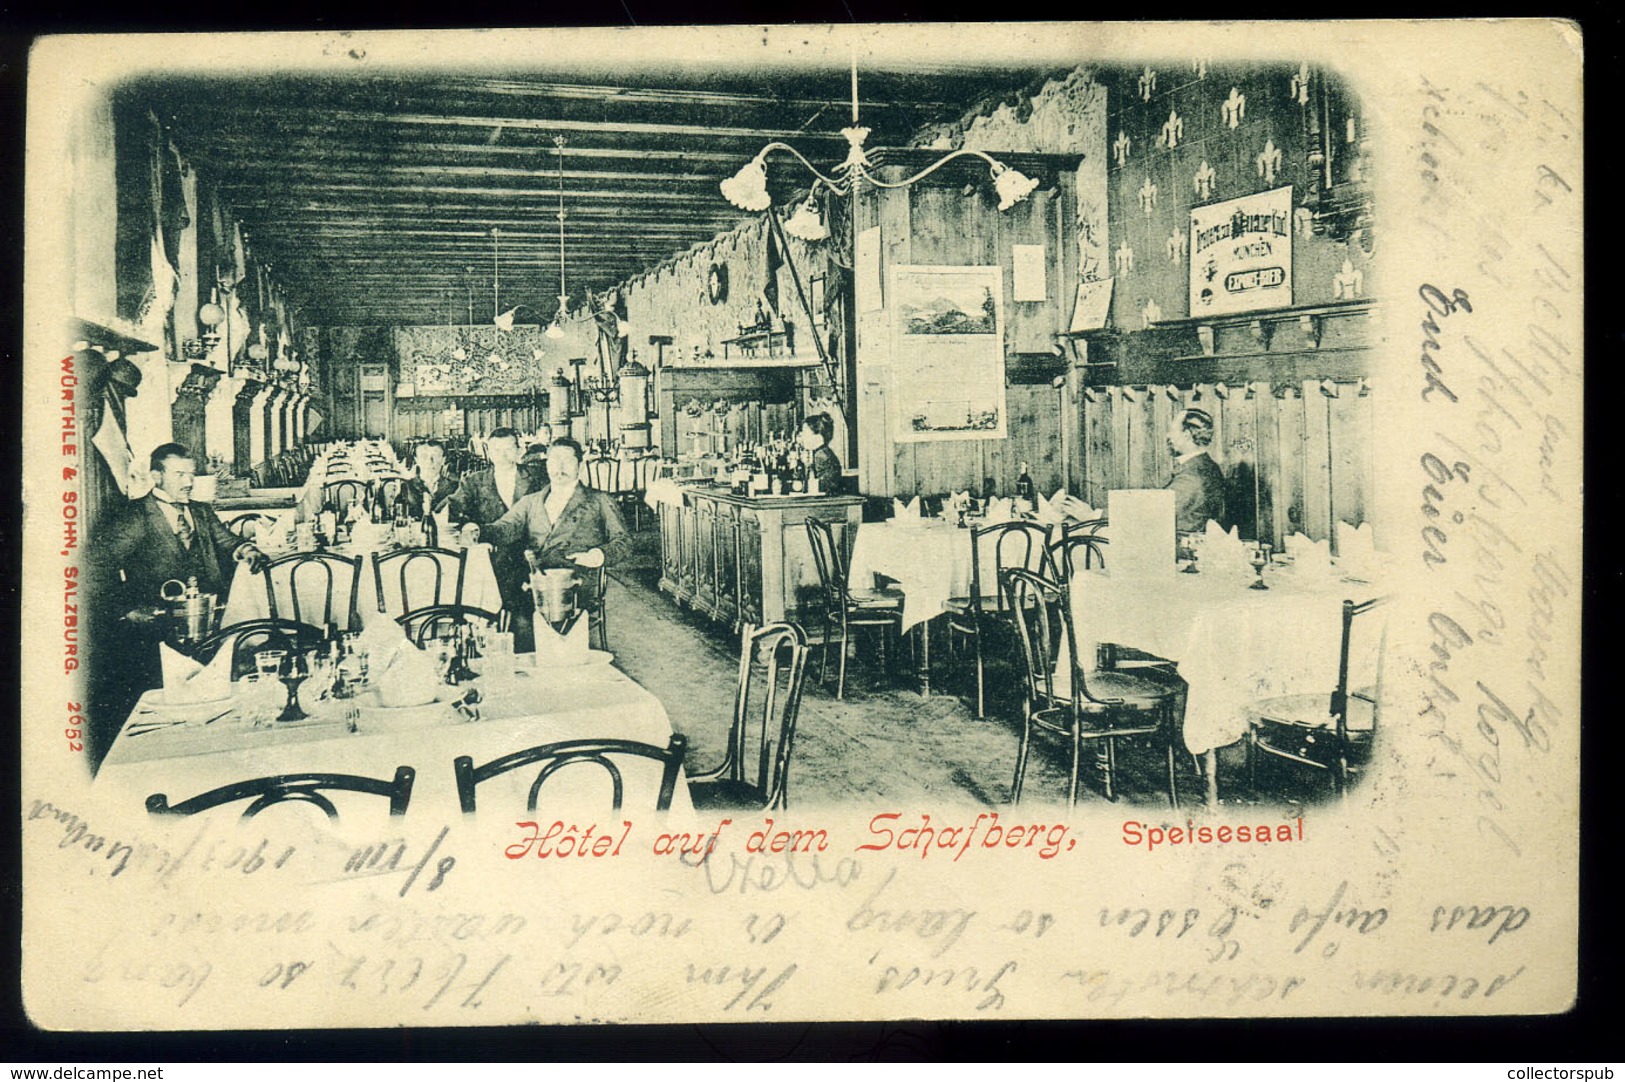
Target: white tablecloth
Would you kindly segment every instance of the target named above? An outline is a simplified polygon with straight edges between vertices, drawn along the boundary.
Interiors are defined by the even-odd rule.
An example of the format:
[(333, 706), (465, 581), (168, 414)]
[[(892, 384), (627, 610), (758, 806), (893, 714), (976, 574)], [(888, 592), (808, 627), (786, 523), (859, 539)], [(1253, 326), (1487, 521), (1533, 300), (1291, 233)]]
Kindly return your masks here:
[[(392, 622), (402, 614), (399, 565), (386, 565), (384, 573), (384, 611), (380, 613), (372, 554), (364, 554), (359, 586), (358, 613), (363, 627), (379, 621)], [(245, 563), (237, 564), (221, 627), (270, 616), (264, 576), (251, 573)], [(468, 549), (462, 604), (496, 613), (503, 605), (487, 544), (481, 543)], [(325, 587), (325, 579), (308, 571), (300, 577), (302, 611), (320, 613), (324, 599), (317, 586)], [(414, 603), (431, 591), (433, 570), (423, 561), (414, 561), (408, 571), (407, 584)], [(334, 603), (335, 623), (348, 611), (348, 581), (335, 582)], [(278, 588), (278, 616), (292, 618), (291, 597)], [(455, 582), (448, 574), (443, 587), (448, 604)]]
[[(893, 519), (883, 523), (866, 523), (860, 526), (850, 562), (848, 583), (855, 588), (872, 588), (877, 572), (899, 582), (905, 593), (903, 616), (904, 630), (939, 615), (950, 597), (968, 597), (972, 587), (971, 532), (945, 519), (913, 520)], [(982, 561), (982, 591), (985, 597), (997, 597), (995, 556), (990, 542), (980, 554)]]
[[(510, 752), (562, 740), (616, 738), (664, 747), (674, 730), (660, 700), (609, 664), (545, 671), (524, 668), (524, 659), (511, 691), (492, 695), (481, 705), (482, 721), (467, 722), (448, 704), (391, 711), (363, 709), (353, 733), (339, 716), (254, 727), (234, 713), (205, 725), (202, 721), (230, 707), (231, 703), (167, 707), (156, 689), (143, 696), (100, 767), (96, 787), (128, 795), (138, 810), (150, 793), (165, 793), (172, 804), (232, 782), (289, 773), (338, 772), (390, 780), (399, 766), (413, 766), (417, 774), (407, 816), (456, 814), (459, 806), (452, 762), (458, 755), (471, 755), (477, 767)], [(521, 768), (481, 784), (476, 791), (479, 811), (508, 809), (510, 821), (550, 815), (598, 815), (607, 826), (610, 804), (608, 774), (588, 765), (572, 765), (542, 787), (537, 816), (525, 815), (525, 800), (539, 767)], [(653, 809), (661, 769), (657, 761), (616, 757), (625, 785), (623, 815), (635, 821)], [(380, 796), (338, 793), (333, 798), (341, 817), (385, 820), (388, 806)], [(685, 782), (680, 774), (672, 808), (681, 814), (693, 811)], [(291, 806), (266, 811), (262, 820), (282, 815), (321, 816), (316, 810)], [(141, 732), (155, 722), (184, 719), (190, 723)], [(245, 802), (221, 808), (217, 814), (234, 817), (247, 807)]]
[[(384, 444), (365, 444), (357, 446), (341, 446), (332, 449), (313, 462), (305, 483), (299, 490), (296, 505), (299, 509), (301, 519), (309, 521), (321, 509), (324, 485), (330, 481), (355, 480), (369, 485), (379, 477), (407, 476), (391, 448)], [(381, 455), (388, 464), (375, 470), (367, 460), (375, 454)], [(334, 469), (340, 463), (347, 463), (349, 470)]]
[[(1249, 590), (1253, 575), (1205, 573), (1113, 578), (1109, 571), (1078, 572), (1073, 579), (1072, 607), (1079, 638), (1079, 663), (1093, 669), (1097, 644), (1104, 641), (1135, 648), (1178, 662), (1180, 676), (1189, 684), (1184, 736), (1189, 750), (1198, 754), (1241, 740), (1247, 733), (1248, 706), (1259, 699), (1283, 694), (1330, 693), (1336, 686), (1343, 599), (1363, 601), (1381, 593), (1374, 585), (1345, 581), (1334, 574), (1312, 575), (1277, 567), (1265, 572), (1269, 590)], [(1350, 683), (1358, 687), (1375, 678), (1377, 646), (1381, 639), (1380, 614), (1369, 624), (1356, 624)], [(1058, 691), (1067, 686), (1057, 672)], [(1058, 660), (1065, 666), (1064, 643)]]

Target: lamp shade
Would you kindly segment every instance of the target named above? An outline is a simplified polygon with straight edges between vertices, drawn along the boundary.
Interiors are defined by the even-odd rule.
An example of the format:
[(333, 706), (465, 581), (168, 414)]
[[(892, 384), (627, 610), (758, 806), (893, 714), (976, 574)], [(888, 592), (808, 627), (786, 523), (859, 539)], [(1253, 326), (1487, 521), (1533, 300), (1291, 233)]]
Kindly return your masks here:
[(205, 327), (213, 328), (221, 324), (225, 318), (225, 312), (219, 304), (210, 301), (201, 306), (198, 311), (198, 321)]
[(1027, 198), (1038, 186), (1038, 180), (1028, 177), (1016, 170), (1007, 166), (996, 165), (991, 169), (996, 191), (1000, 198), (999, 209), (1004, 211)]
[(765, 210), (771, 202), (766, 185), (765, 161), (758, 155), (740, 169), (734, 176), (720, 183), (721, 192), (732, 204), (744, 210), (751, 211)]
[(829, 236), (829, 232), (814, 198), (810, 197), (800, 204), (794, 214), (784, 224), (785, 233), (805, 241), (812, 242), (824, 240)]
[(565, 333), (558, 321), (554, 321), (547, 329), (544, 333), (547, 338), (554, 340), (558, 340), (565, 337)]

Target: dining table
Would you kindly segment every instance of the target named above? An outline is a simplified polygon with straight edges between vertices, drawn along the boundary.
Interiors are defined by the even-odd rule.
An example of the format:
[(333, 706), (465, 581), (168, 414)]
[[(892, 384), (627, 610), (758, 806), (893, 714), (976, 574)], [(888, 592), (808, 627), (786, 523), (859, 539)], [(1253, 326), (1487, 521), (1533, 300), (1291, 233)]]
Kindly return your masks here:
[[(1188, 687), (1183, 733), (1184, 746), (1202, 763), (1209, 803), (1216, 803), (1216, 750), (1248, 737), (1251, 705), (1262, 698), (1308, 692), (1329, 694), (1337, 684), (1342, 600), (1361, 601), (1379, 595), (1372, 564), (1363, 561), (1356, 576), (1333, 563), (1296, 563), (1290, 556), (1275, 555), (1262, 574), (1237, 560), (1224, 567), (1211, 558), (1189, 573), (1172, 561), (1160, 572), (1145, 574), (1099, 568), (1075, 571), (1070, 592), (1073, 620), (1079, 638), (1078, 661), (1085, 668), (1093, 667), (1102, 643), (1128, 648), (1174, 663)], [(849, 581), (856, 587), (872, 587), (876, 573), (896, 581), (904, 592), (902, 628), (919, 628), (927, 645), (929, 621), (943, 612), (948, 598), (969, 596), (973, 585), (970, 531), (947, 519), (898, 518), (861, 526), (850, 559)], [(1364, 636), (1350, 669), (1366, 673), (1375, 672), (1378, 636)], [(995, 597), (997, 577), (992, 551), (983, 551), (980, 579), (984, 596)], [(1071, 683), (1064, 643), (1057, 649), (1056, 692), (1069, 696)], [(1267, 589), (1253, 588), (1261, 576)]]
[(408, 477), (409, 473), (401, 464), (393, 449), (385, 442), (363, 441), (355, 444), (339, 444), (329, 449), (313, 461), (305, 482), (297, 491), (294, 501), (301, 520), (310, 521), (322, 509), (326, 484), (343, 480), (356, 480), (370, 486), (374, 481)]
[[(395, 622), (405, 611), (399, 566), (387, 566), (381, 576), (375, 573), (373, 561), (391, 551), (388, 546), (364, 549), (344, 544), (326, 549), (334, 554), (364, 560), (354, 601), (361, 628), (380, 622)], [(253, 572), (245, 561), (237, 563), (221, 620), (222, 627), (271, 616), (266, 575)], [(476, 543), (466, 547), (462, 605), (497, 613), (503, 606), (489, 543)], [(433, 570), (427, 561), (410, 561), (406, 567), (406, 596), (419, 600), (433, 589)], [(322, 611), (325, 600), (325, 579), (311, 573), (299, 577), (300, 609), (305, 612)], [(276, 578), (277, 615), (287, 618), (293, 611), (290, 579)], [(335, 582), (334, 613), (348, 613), (350, 600), (348, 582)], [(283, 556), (289, 552), (273, 548), (266, 555)], [(382, 577), (382, 605), (378, 588), (378, 578)], [(448, 538), (447, 545), (458, 543)]]
[[(614, 738), (665, 748), (675, 729), (659, 699), (614, 666), (612, 656), (594, 650), (577, 660), (537, 662), (532, 654), (504, 654), (507, 677), (491, 672), (489, 657), (472, 662), (480, 675), (470, 684), (442, 688), (437, 701), (415, 706), (382, 706), (371, 691), (352, 699), (335, 699), (299, 689), (307, 719), (283, 723), (273, 718), (286, 693), (283, 681), (253, 676), (233, 683), (230, 698), (218, 702), (170, 703), (161, 687), (143, 693), (109, 750), (96, 777), (96, 787), (143, 805), (150, 794), (164, 793), (172, 804), (235, 782), (284, 774), (341, 773), (387, 780), (404, 764), (417, 772), (406, 816), (456, 815), (460, 808), (453, 761), (466, 754), (478, 766), (512, 752), (561, 741)], [(559, 771), (541, 790), (536, 813), (526, 812), (526, 797), (540, 767), (523, 767), (482, 782), (476, 792), (478, 810), (497, 809), (496, 819), (551, 816), (611, 815), (610, 775), (587, 764), (574, 764)], [(620, 757), (625, 796), (613, 824), (653, 808), (661, 779), (662, 765), (654, 759)], [(332, 799), (342, 819), (387, 819), (382, 797), (338, 792)], [(671, 809), (680, 815), (693, 812), (685, 781), (680, 774)], [(471, 687), (481, 690), (476, 717), (454, 703)], [(317, 815), (310, 808), (276, 808), (276, 814)]]
[[(1342, 573), (1335, 565), (1311, 569), (1276, 558), (1262, 571), (1238, 566), (1185, 573), (1170, 566), (1164, 574), (1130, 574), (1103, 568), (1076, 571), (1069, 587), (1072, 621), (1078, 637), (1077, 662), (1085, 669), (1094, 668), (1101, 645), (1127, 647), (1173, 663), (1188, 687), (1182, 734), (1186, 749), (1201, 762), (1208, 804), (1217, 804), (1216, 750), (1248, 737), (1254, 703), (1266, 698), (1307, 693), (1331, 694), (1338, 682), (1342, 601), (1364, 601), (1381, 593), (1371, 580)], [(1370, 676), (1380, 671), (1380, 635), (1362, 636), (1351, 648), (1350, 672)], [(1064, 641), (1057, 652), (1056, 694), (1069, 695), (1072, 688)]]

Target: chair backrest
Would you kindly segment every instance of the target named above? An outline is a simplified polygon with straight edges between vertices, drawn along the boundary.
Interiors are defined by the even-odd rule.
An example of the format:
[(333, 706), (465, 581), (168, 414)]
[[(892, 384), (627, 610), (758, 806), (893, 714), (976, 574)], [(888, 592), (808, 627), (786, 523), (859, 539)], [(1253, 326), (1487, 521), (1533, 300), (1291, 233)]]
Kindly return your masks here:
[(396, 475), (374, 479), (371, 496), (372, 506), (393, 507), (405, 482), (403, 478)]
[[(1069, 597), (1067, 586), (1026, 570), (1014, 568), (1004, 571), (1003, 592), (1010, 602), (1025, 667), (1027, 694), (1031, 702), (1042, 704), (1054, 700), (1054, 677), (1057, 654), (1061, 646), (1057, 636), (1064, 629), (1066, 633), (1065, 647), (1075, 683), (1081, 679), (1076, 662), (1076, 640), (1070, 633), (1070, 621), (1067, 616)], [(1052, 619), (1052, 606), (1059, 611), (1060, 620)]]
[(193, 651), (195, 659), (207, 662), (217, 655), (219, 649), (229, 643), (232, 651), (232, 678), (236, 679), (254, 669), (253, 655), (261, 650), (276, 649), (291, 652), (318, 649), (328, 640), (322, 627), (287, 619), (261, 618), (228, 625), (199, 641)]
[(743, 783), (754, 789), (763, 809), (787, 807), (787, 780), (803, 688), (808, 647), (804, 631), (793, 623), (779, 623), (758, 627), (747, 623), (743, 628), (733, 719), (727, 756), (720, 773), (730, 781)]
[(519, 768), (541, 764), (540, 771), (529, 789), (527, 811), (536, 811), (541, 786), (565, 767), (580, 764), (596, 765), (607, 774), (611, 782), (613, 810), (619, 812), (624, 800), (624, 780), (616, 759), (624, 758), (654, 760), (662, 764), (661, 780), (655, 804), (655, 811), (669, 811), (687, 743), (686, 736), (674, 733), (665, 748), (628, 740), (604, 739), (572, 740), (534, 747), (503, 756), (477, 768), (470, 756), (460, 756), (453, 761), (462, 810), (466, 813), (476, 812), (476, 790), (478, 785), (496, 776)]
[[(1021, 569), (1046, 577), (1051, 571), (1049, 548), (1052, 529), (1048, 526), (1026, 521), (1011, 521), (971, 529), (972, 576), (971, 605), (980, 612), (985, 594), (984, 586), (992, 585), (998, 611), (1003, 612), (1007, 601), (1003, 589), (1003, 574), (1006, 570)], [(990, 559), (994, 581), (989, 585), (984, 581), (983, 562)]]
[(1050, 545), (1051, 569), (1058, 574), (1063, 581), (1070, 582), (1076, 569), (1090, 570), (1097, 566), (1105, 568), (1105, 547), (1108, 542), (1105, 537), (1090, 533), (1080, 533), (1062, 537)]
[(596, 458), (588, 460), (585, 464), (585, 470), (588, 487), (607, 493), (613, 493), (615, 489), (617, 459)]
[(633, 464), (634, 470), (634, 490), (638, 493), (646, 492), (650, 484), (657, 476), (665, 463), (660, 457), (653, 455), (646, 455), (635, 460)]
[[(319, 624), (324, 627), (338, 625), (337, 615), (342, 617), (342, 631), (359, 630), (360, 622), (357, 606), (362, 560), (360, 556), (352, 558), (325, 552), (304, 552), (291, 554), (269, 561), (263, 570), (269, 614), (273, 617), (291, 616), (294, 621)], [(345, 590), (342, 601), (334, 596), (341, 586)]]
[(276, 520), (273, 516), (258, 512), (245, 512), (225, 520), (226, 527), (235, 535), (251, 541), (257, 539), (260, 526), (274, 524)]
[(352, 503), (360, 503), (364, 510), (371, 510), (371, 496), (367, 482), (353, 478), (347, 479), (326, 481), (323, 486), (323, 506), (343, 514)]
[(1329, 713), (1335, 719), (1338, 739), (1346, 744), (1348, 737), (1348, 702), (1352, 698), (1369, 703), (1372, 710), (1374, 728), (1379, 718), (1386, 638), (1385, 627), (1377, 649), (1375, 678), (1370, 691), (1350, 689), (1350, 664), (1354, 622), (1357, 617), (1385, 603), (1388, 598), (1379, 597), (1358, 603), (1346, 599), (1342, 602), (1340, 647), (1337, 685), (1330, 698)]
[(280, 775), (232, 783), (171, 805), (165, 793), (151, 794), (146, 801), (147, 810), (154, 815), (192, 815), (227, 803), (254, 798), (242, 815), (244, 819), (252, 818), (267, 808), (280, 803), (309, 803), (321, 809), (331, 821), (338, 818), (337, 809), (322, 790), (355, 792), (388, 797), (390, 816), (403, 815), (408, 807), (415, 778), (415, 769), (404, 765), (397, 768), (393, 779), (388, 781), (350, 774), (318, 773)]
[(805, 521), (809, 541), (824, 598), (826, 613), (844, 610), (848, 600), (847, 570), (841, 547), (837, 542), (829, 523), (809, 516)]
[(500, 632), (509, 631), (511, 616), (505, 608), (495, 612), (458, 604), (438, 604), (407, 611), (396, 618), (410, 640), (420, 648), (430, 640), (442, 636), (443, 629), (480, 621)]
[[(374, 582), (379, 612), (407, 613), (415, 609), (438, 605), (461, 606), (466, 572), (467, 551), (431, 546), (418, 546), (372, 555)], [(386, 575), (386, 564), (391, 572)]]

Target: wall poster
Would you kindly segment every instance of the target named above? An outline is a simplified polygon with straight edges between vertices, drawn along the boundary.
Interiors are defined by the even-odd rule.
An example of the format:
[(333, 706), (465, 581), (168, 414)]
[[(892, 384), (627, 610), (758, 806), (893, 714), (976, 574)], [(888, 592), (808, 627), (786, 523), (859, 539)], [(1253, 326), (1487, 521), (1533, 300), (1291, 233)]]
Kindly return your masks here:
[(1292, 304), (1292, 188), (1288, 186), (1227, 201), (1192, 208), (1189, 234), (1191, 249), (1189, 304), (1192, 317), (1288, 307)]
[(898, 266), (893, 267), (890, 298), (893, 315), (893, 386), (889, 398), (893, 405), (894, 437), (898, 443), (955, 439), (1003, 439), (1006, 435), (1002, 293), (1002, 272), (998, 266)]

